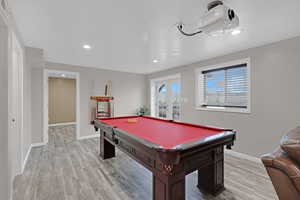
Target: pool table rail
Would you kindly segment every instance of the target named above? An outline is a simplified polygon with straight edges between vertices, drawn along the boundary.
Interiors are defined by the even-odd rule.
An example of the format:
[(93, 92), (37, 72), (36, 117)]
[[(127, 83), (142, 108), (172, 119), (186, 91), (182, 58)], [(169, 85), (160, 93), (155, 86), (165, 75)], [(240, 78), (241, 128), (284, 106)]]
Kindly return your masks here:
[[(165, 122), (170, 122), (174, 123), (179, 124), (202, 128), (222, 130), (223, 131), (218, 134), (210, 136), (200, 140), (197, 140), (178, 145), (175, 146), (171, 148), (166, 148), (162, 146), (142, 138), (138, 137), (123, 130), (117, 127), (114, 127), (100, 120), (97, 120), (94, 122), (96, 131), (98, 130), (99, 126), (103, 126), (101, 127), (106, 130), (111, 129), (111, 130), (107, 132), (111, 132), (112, 139), (118, 139), (116, 138), (121, 137), (124, 135), (138, 141), (139, 142), (146, 146), (150, 148), (156, 149), (159, 151), (169, 152), (178, 151), (188, 150), (189, 149), (199, 145), (209, 144), (210, 142), (214, 142), (222, 137), (223, 141), (226, 137), (227, 138), (231, 141), (235, 140), (236, 131), (232, 129), (224, 129), (215, 127), (211, 127), (203, 126), (187, 123), (180, 122), (176, 122), (171, 120), (157, 119), (158, 118), (148, 117), (143, 116), (142, 117), (146, 118), (158, 120)], [(230, 149), (233, 144), (234, 143), (229, 143), (225, 146)], [(141, 116), (134, 116), (130, 116), (130, 118), (139, 117), (141, 117)], [(113, 118), (116, 119), (125, 118), (127, 117), (116, 117), (118, 118)], [(110, 119), (112, 118), (108, 118), (106, 119)], [(233, 136), (233, 140), (231, 140), (232, 138)]]

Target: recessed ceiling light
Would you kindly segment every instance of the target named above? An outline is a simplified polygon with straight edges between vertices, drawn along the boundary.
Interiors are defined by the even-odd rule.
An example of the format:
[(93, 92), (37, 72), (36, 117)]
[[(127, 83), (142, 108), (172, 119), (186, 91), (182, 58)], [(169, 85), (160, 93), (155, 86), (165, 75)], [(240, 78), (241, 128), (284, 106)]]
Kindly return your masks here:
[(234, 30), (230, 33), (233, 35), (237, 35), (241, 33), (241, 30), (239, 29), (235, 29), (237, 30)]
[(63, 77), (66, 77), (66, 75), (64, 74), (60, 75)]
[(156, 60), (153, 60), (154, 63), (158, 63), (158, 60), (154, 59)]
[(91, 48), (91, 46), (86, 44), (87, 45), (83, 45), (83, 48), (87, 50), (90, 50)]

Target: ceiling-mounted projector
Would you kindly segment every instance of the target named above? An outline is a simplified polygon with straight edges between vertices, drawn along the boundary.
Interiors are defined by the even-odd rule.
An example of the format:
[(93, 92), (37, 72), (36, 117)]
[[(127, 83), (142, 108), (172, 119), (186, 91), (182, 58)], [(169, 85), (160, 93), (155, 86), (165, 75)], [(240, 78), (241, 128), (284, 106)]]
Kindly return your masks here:
[(212, 1), (212, 2), (208, 4), (207, 9), (208, 9), (206, 14), (202, 17), (201, 18), (197, 24), (197, 27), (195, 31), (191, 33), (188, 33), (183, 30), (183, 24), (181, 23), (177, 26), (178, 30), (184, 35), (188, 36), (192, 36), (201, 33), (205, 33), (209, 34), (214, 35), (225, 33), (231, 31), (239, 26), (239, 19), (233, 9), (231, 9), (225, 5), (224, 5), (222, 1)]

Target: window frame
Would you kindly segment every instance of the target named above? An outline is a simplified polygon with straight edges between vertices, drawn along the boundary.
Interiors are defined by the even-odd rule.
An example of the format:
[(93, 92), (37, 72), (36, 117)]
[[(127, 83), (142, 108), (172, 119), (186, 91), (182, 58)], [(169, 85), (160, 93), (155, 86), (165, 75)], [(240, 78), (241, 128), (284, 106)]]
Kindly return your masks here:
[[(245, 59), (241, 59), (223, 63), (218, 64), (214, 65), (206, 66), (195, 69), (195, 110), (212, 111), (224, 112), (245, 113), (251, 113), (251, 65), (250, 58), (243, 58)], [(203, 85), (204, 79), (203, 72), (205, 71), (222, 69), (228, 67), (237, 65), (241, 65), (242, 64), (246, 64), (247, 72), (247, 76), (248, 90), (247, 95), (248, 99), (247, 104), (247, 108), (224, 107), (215, 107), (211, 106), (205, 107), (202, 106), (204, 101), (204, 83)]]

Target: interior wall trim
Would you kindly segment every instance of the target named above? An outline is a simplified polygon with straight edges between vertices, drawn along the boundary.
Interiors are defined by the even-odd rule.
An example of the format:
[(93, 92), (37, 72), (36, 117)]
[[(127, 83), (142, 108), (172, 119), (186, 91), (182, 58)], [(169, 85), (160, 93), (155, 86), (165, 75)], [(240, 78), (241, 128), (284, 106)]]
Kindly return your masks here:
[(80, 138), (80, 74), (79, 72), (65, 71), (46, 69), (44, 69), (43, 74), (44, 72), (43, 79), (43, 143), (47, 144), (48, 142), (48, 137), (49, 119), (48, 94), (49, 90), (48, 81), (49, 78), (53, 73), (58, 74), (63, 74), (67, 76), (77, 77), (76, 78), (76, 121), (77, 125), (76, 134), (76, 139)]
[(225, 153), (227, 154), (238, 158), (243, 159), (257, 163), (263, 164), (262, 163), (262, 161), (260, 160), (261, 159), (250, 155), (238, 152), (230, 150), (227, 150), (226, 148)]
[(39, 147), (46, 145), (45, 143), (34, 143), (30, 145), (25, 157), (25, 158), (22, 164), (22, 169), (21, 173), (23, 174), (24, 171), (27, 163), (28, 161), (28, 159), (30, 155), (32, 148)]
[(29, 156), (31, 152), (32, 146), (33, 145), (30, 145), (25, 157), (24, 162), (23, 160), (21, 172), (23, 174), (25, 168), (28, 161)]
[(42, 142), (40, 143), (35, 143), (31, 144), (31, 148), (38, 147), (40, 147), (45, 145), (47, 144)]
[(88, 139), (96, 138), (100, 137), (100, 134), (92, 134), (94, 135), (84, 136), (81, 137), (77, 140), (81, 140)]
[(49, 124), (49, 127), (60, 126), (74, 125), (78, 124), (75, 122), (68, 122), (66, 123), (59, 123), (53, 124)]

